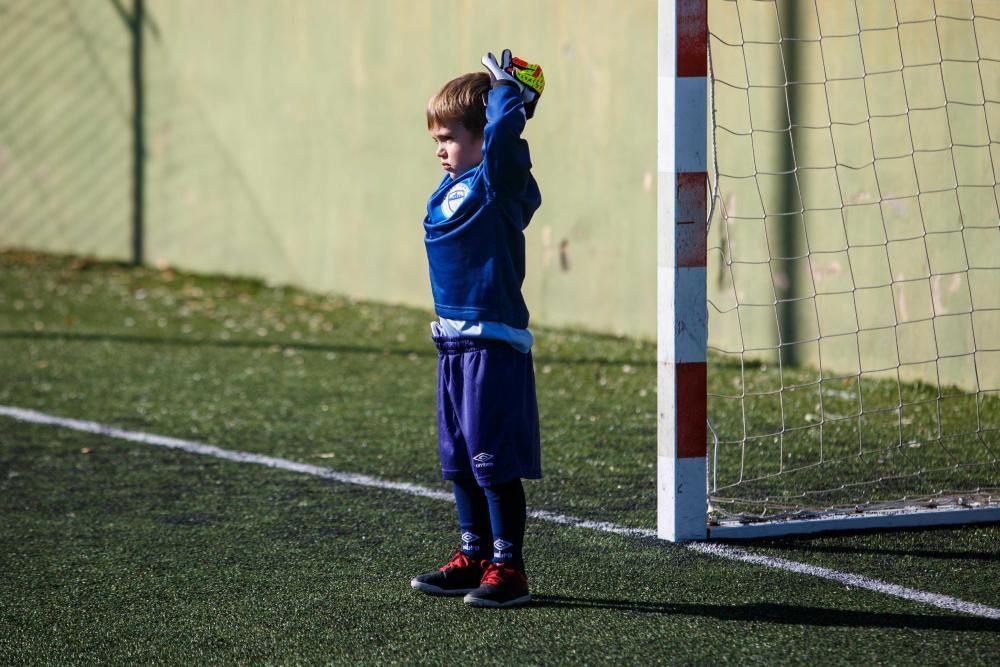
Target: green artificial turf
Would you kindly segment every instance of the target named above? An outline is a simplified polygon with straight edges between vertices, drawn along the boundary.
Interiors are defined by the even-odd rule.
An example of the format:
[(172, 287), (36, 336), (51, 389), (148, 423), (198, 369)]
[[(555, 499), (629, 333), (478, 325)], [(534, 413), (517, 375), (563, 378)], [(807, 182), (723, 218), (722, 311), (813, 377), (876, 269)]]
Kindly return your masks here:
[[(457, 537), (449, 503), (133, 443), (0, 417), (0, 663), (125, 663), (570, 664), (957, 664), (993, 664), (1000, 653), (1000, 623), (834, 583), (695, 553), (683, 546), (530, 520), (526, 551), (534, 601), (529, 608), (499, 612), (464, 608), (459, 600), (426, 597), (409, 589), (409, 577), (444, 561)], [(427, 338), (430, 313), (236, 281), (30, 254), (0, 252), (0, 403), (323, 466), (446, 490), (437, 470), (434, 406), (435, 353)], [(535, 352), (546, 478), (526, 484), (530, 507), (649, 529), (655, 524), (655, 363), (652, 343), (542, 329)], [(759, 541), (743, 548), (999, 607), (1000, 527), (990, 526)]]

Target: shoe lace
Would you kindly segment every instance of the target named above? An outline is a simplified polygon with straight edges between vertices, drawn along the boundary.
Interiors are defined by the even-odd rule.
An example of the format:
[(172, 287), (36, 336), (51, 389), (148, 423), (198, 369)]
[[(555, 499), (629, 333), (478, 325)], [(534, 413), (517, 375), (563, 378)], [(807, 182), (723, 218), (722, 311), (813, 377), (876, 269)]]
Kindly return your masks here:
[(454, 568), (464, 568), (469, 567), (472, 563), (471, 559), (461, 550), (457, 549), (449, 562), (439, 568), (440, 571), (445, 572)]
[(489, 585), (498, 586), (502, 585), (505, 579), (516, 578), (518, 572), (514, 568), (508, 567), (503, 563), (497, 563), (491, 562), (486, 565), (485, 571), (480, 585)]

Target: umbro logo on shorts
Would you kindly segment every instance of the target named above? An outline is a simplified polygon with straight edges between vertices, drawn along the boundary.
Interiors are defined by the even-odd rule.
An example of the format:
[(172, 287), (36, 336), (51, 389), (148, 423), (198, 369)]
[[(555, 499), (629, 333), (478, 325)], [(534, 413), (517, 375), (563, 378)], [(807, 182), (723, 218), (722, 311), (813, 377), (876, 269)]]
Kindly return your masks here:
[(480, 468), (490, 467), (494, 465), (492, 461), (495, 457), (494, 455), (485, 452), (478, 454), (471, 459), (476, 462), (475, 467)]

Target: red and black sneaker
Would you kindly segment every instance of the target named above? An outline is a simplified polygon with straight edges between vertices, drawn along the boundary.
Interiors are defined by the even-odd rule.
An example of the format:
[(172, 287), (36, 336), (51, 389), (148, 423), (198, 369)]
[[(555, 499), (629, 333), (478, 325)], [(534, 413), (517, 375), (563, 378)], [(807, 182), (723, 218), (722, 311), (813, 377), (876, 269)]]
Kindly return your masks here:
[(504, 608), (527, 604), (531, 599), (526, 575), (517, 569), (509, 567), (502, 563), (491, 563), (487, 564), (478, 588), (468, 593), (463, 600), (465, 604), (476, 607)]
[(412, 588), (433, 595), (444, 595), (451, 596), (464, 595), (476, 589), (480, 584), (488, 561), (470, 559), (462, 550), (457, 550), (449, 562), (437, 570), (416, 576), (411, 581)]

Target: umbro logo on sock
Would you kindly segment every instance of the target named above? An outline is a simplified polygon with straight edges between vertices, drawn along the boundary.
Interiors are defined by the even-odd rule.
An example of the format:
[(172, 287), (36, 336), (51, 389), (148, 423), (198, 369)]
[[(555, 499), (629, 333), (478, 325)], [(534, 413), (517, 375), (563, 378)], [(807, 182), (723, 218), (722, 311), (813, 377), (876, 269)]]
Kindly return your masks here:
[(478, 468), (483, 468), (493, 466), (492, 460), (495, 456), (488, 453), (484, 452), (479, 454), (471, 458), (476, 462), (475, 467)]
[(503, 559), (507, 558), (511, 555), (509, 552), (504, 553), (513, 546), (513, 544), (502, 539), (497, 539), (493, 544), (494, 552), (493, 557)]
[(462, 550), (473, 551), (479, 551), (479, 545), (474, 543), (479, 542), (480, 538), (479, 536), (467, 531), (461, 534)]

